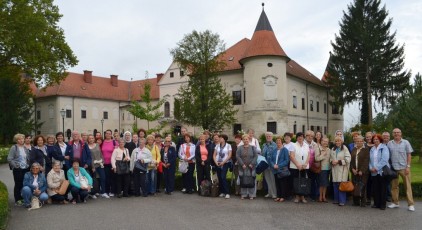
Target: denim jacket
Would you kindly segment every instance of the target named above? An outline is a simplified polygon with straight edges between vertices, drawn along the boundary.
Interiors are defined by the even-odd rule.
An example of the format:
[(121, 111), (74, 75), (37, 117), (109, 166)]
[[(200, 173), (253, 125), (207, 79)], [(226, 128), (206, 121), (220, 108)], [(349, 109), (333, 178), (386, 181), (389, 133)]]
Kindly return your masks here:
[[(24, 174), (23, 186), (28, 186), (33, 192), (35, 189), (34, 185), (33, 187), (34, 177), (32, 173), (32, 172), (28, 172)], [(38, 176), (37, 180), (38, 182), (38, 187), (41, 192), (45, 192), (47, 188), (47, 182), (45, 177), (43, 173), (39, 173)]]
[[(263, 146), (262, 156), (264, 156), (266, 158), (267, 162), (270, 162), (273, 154), (272, 154), (275, 149), (277, 149), (277, 146), (275, 142), (271, 141), (270, 143), (266, 142)], [(275, 158), (274, 161), (275, 163)]]
[(371, 170), (375, 167), (377, 169), (377, 173), (375, 173), (371, 172), (371, 176), (382, 175), (382, 169), (386, 164), (389, 168), (390, 166), (388, 162), (390, 157), (390, 155), (389, 150), (387, 146), (383, 144), (380, 144), (379, 146), (379, 150), (377, 156), (377, 162), (376, 166), (374, 161), (376, 148), (377, 147), (373, 146), (370, 151), (370, 157), (369, 170)]
[[(287, 167), (289, 164), (290, 159), (289, 156), (289, 152), (287, 148), (283, 147), (282, 148), (278, 157), (278, 161), (277, 159), (277, 155), (278, 149), (276, 148), (272, 151), (270, 161), (267, 162), (272, 170), (273, 174), (276, 174), (281, 172), (283, 167)], [(276, 163), (277, 160), (278, 169), (274, 169), (274, 166)]]

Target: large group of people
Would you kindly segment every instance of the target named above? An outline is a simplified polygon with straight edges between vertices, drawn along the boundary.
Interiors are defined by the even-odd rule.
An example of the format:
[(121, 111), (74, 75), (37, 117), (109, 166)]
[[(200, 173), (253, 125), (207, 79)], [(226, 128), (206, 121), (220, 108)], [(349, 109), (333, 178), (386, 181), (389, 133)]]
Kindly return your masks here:
[[(173, 141), (171, 135), (149, 134), (141, 128), (135, 135), (127, 131), (122, 136), (113, 134), (111, 130), (91, 135), (72, 131), (72, 140), (65, 142), (63, 132), (58, 132), (55, 136), (29, 135), (17, 134), (13, 137), (16, 143), (10, 149), (8, 160), (15, 181), (14, 196), (16, 204), (30, 208), (32, 198), (36, 197), (42, 203), (78, 204), (86, 202), (89, 197), (93, 199), (102, 198), (140, 196), (148, 197), (163, 192), (169, 196), (174, 192), (177, 169), (182, 175), (182, 192), (188, 194), (196, 193), (205, 194), (206, 184), (218, 184), (219, 197), (229, 199), (232, 193), (242, 199), (255, 199), (257, 195), (257, 174), (263, 174), (264, 187), (267, 192), (265, 198), (272, 198), (276, 203), (291, 200), (296, 203), (306, 203), (310, 201), (327, 203), (327, 192), (333, 195), (332, 203), (341, 206), (346, 205), (348, 191), (352, 196), (352, 205), (364, 207), (368, 205), (382, 210), (399, 207), (399, 177), (403, 179), (409, 211), (414, 211), (410, 174), (412, 148), (409, 142), (402, 138), (401, 130), (397, 128), (392, 131), (392, 141), (388, 132), (380, 134), (368, 132), (363, 136), (357, 132), (352, 133), (353, 143), (345, 144), (342, 130), (336, 131), (332, 142), (319, 131), (310, 131), (295, 133), (296, 143), (291, 142), (294, 134), (288, 132), (281, 136), (274, 137), (272, 132), (265, 132), (266, 142), (261, 146), (252, 129), (248, 130), (246, 134), (235, 134), (233, 144), (228, 143), (228, 135), (204, 131), (197, 140), (187, 132), (186, 128), (181, 128), (181, 134)], [(351, 192), (344, 189), (348, 181), (354, 185)], [(386, 172), (393, 170), (399, 176), (393, 179)], [(227, 179), (228, 171), (232, 172), (232, 184)], [(387, 207), (387, 201), (392, 202)]]

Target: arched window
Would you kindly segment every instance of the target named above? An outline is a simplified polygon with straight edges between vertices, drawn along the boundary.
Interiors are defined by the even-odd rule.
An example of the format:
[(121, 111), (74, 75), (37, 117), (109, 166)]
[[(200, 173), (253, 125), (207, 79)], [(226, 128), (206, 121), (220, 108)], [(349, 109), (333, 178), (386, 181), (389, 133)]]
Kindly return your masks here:
[(170, 117), (170, 104), (169, 102), (165, 102), (164, 107), (164, 117)]

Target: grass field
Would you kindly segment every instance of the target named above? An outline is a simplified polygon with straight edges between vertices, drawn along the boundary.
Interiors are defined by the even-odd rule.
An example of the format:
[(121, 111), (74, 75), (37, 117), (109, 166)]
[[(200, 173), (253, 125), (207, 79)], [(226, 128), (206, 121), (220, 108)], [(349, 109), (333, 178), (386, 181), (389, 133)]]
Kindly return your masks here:
[(422, 183), (422, 163), (419, 163), (419, 156), (414, 156), (412, 157), (411, 172), (411, 179), (412, 183), (414, 182), (418, 182)]

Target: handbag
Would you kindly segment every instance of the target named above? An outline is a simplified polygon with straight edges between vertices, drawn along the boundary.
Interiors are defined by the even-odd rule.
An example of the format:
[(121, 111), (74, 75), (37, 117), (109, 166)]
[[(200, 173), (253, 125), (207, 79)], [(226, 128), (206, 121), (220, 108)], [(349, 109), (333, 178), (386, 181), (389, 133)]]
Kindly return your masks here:
[[(158, 163), (157, 168), (157, 172), (159, 173), (163, 173), (163, 162), (160, 160)], [(160, 151), (157, 151), (156, 160), (157, 162), (158, 158), (158, 154), (160, 154)], [(158, 148), (157, 146), (154, 147)]]
[(57, 193), (60, 195), (65, 195), (69, 185), (69, 181), (68, 180), (64, 180), (61, 184)]
[[(281, 168), (281, 171), (276, 174), (277, 178), (281, 179), (282, 178), (290, 176), (290, 172), (287, 166), (285, 166)], [(278, 164), (278, 161), (279, 153), (276, 158), (276, 164)]]
[(309, 195), (311, 192), (311, 182), (310, 177), (309, 179), (307, 175), (305, 172), (305, 177), (302, 177), (300, 171), (299, 172), (299, 176), (298, 178), (294, 178), (293, 184), (294, 186), (294, 191), (296, 195), (304, 195), (302, 196)]
[(33, 196), (31, 200), (31, 207), (27, 210), (32, 210), (41, 208), (42, 206), (42, 204), (37, 196)]
[(135, 163), (135, 168), (137, 169), (142, 173), (146, 173), (147, 171), (147, 164), (145, 163), (143, 163), (139, 160), (138, 159)]
[(188, 169), (188, 162), (183, 161), (185, 160), (180, 160), (179, 163), (178, 171), (181, 173), (187, 173)]
[(346, 182), (341, 182), (339, 186), (339, 191), (344, 192), (350, 192), (354, 191), (354, 186), (352, 182), (350, 181), (344, 181)]
[(88, 179), (84, 176), (81, 175), (80, 178), (80, 182), (79, 180), (80, 187), (88, 187), (89, 185)]
[[(240, 187), (243, 188), (254, 188), (255, 186), (255, 178), (256, 177), (252, 176), (252, 169), (248, 170), (245, 170), (245, 171), (242, 176), (238, 176), (240, 177)], [(250, 173), (247, 173), (248, 172)]]
[(319, 161), (314, 161), (311, 165), (310, 167), (310, 171), (314, 173), (319, 174), (321, 171), (321, 162)]
[(364, 188), (365, 184), (363, 183), (362, 178), (361, 176), (357, 177), (358, 178), (360, 179), (355, 179), (353, 194), (354, 197), (363, 197), (364, 193), (365, 195)]
[(382, 168), (382, 176), (390, 180), (397, 179), (398, 176), (396, 171), (395, 171), (386, 165)]
[[(354, 190), (354, 186), (352, 182), (350, 181), (343, 181), (345, 182), (340, 182), (339, 189), (339, 191), (344, 192), (352, 192)], [(344, 173), (344, 168), (345, 168), (343, 165), (343, 169), (342, 176)]]
[(281, 171), (276, 175), (279, 179), (287, 177), (291, 175), (290, 172), (290, 171), (287, 166), (283, 167), (282, 167)]
[(118, 175), (129, 174), (130, 169), (129, 167), (129, 163), (128, 161), (124, 161), (123, 159), (126, 158), (126, 153), (125, 155), (126, 150), (126, 148), (124, 152), (123, 152), (122, 160), (118, 160), (116, 160), (116, 172)]

